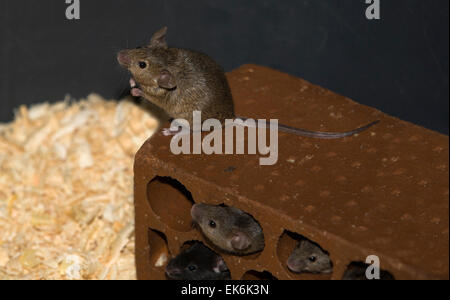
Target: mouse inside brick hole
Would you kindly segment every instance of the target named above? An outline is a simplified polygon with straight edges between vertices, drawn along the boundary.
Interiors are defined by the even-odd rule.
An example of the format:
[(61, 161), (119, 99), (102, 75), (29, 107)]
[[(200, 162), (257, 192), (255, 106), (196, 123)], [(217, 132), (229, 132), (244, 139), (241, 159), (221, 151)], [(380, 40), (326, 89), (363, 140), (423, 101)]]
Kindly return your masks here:
[[(129, 70), (132, 76), (130, 80), (131, 92), (133, 96), (144, 98), (163, 109), (171, 118), (188, 120), (191, 129), (193, 129), (193, 111), (200, 111), (205, 119), (216, 119), (224, 124), (226, 119), (241, 119), (245, 121), (248, 118), (235, 116), (232, 94), (226, 77), (223, 68), (210, 57), (205, 54), (192, 50), (170, 47), (166, 43), (167, 26), (155, 33), (147, 46), (124, 50), (118, 52), (117, 59), (121, 66)], [(328, 132), (312, 131), (279, 124), (278, 130), (306, 137), (326, 139), (335, 139), (350, 136), (363, 131), (379, 122), (378, 120), (356, 129), (345, 132)], [(179, 133), (181, 129), (174, 131), (163, 129), (163, 135), (173, 135)], [(246, 126), (256, 127), (259, 125), (243, 123)], [(272, 127), (268, 120), (265, 127)]]
[(237, 208), (224, 206), (220, 205), (218, 206), (201, 203), (193, 205), (191, 211), (191, 215), (194, 222), (201, 230), (206, 237), (213, 245), (221, 250), (231, 254), (240, 255), (250, 255), (262, 251), (265, 246), (264, 234), (262, 228), (254, 218), (245, 212)]
[(333, 269), (332, 263), (329, 257), (329, 254), (325, 251), (318, 245), (303, 237), (298, 243), (293, 251), (290, 255), (286, 263), (289, 270), (295, 273), (329, 274), (332, 273)]
[(206, 246), (199, 242), (196, 242), (187, 249), (183, 251), (177, 256), (171, 260), (166, 267), (166, 274), (170, 279), (179, 280), (226, 280), (231, 279), (231, 276), (227, 266), (222, 257)]
[[(367, 268), (371, 265), (361, 262), (352, 262), (347, 268), (342, 278), (342, 280), (354, 281), (360, 281), (369, 280), (366, 275), (366, 272)], [(390, 273), (389, 272), (384, 270), (380, 270), (380, 276), (379, 280), (385, 280), (387, 281), (391, 280), (395, 280), (394, 276)]]

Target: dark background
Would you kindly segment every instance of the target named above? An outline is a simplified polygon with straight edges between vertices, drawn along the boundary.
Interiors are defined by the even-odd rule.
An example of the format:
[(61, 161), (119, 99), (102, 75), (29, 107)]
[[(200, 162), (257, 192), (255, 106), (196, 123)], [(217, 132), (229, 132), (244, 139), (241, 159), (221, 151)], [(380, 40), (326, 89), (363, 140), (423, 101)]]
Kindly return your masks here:
[(366, 0), (113, 0), (81, 0), (81, 20), (71, 21), (65, 19), (66, 0), (0, 0), (0, 123), (13, 119), (13, 109), (22, 104), (61, 100), (67, 93), (78, 99), (94, 91), (108, 98), (118, 98), (127, 86), (127, 76), (116, 63), (115, 55), (120, 48), (133, 47), (147, 43), (153, 32), (166, 24), (169, 28), (169, 45), (199, 50), (210, 55), (229, 71), (245, 63), (255, 63), (275, 68), (303, 78), (393, 115), (438, 131), (448, 134), (449, 98), (449, 0), (381, 0), (381, 20), (370, 21), (365, 18)]

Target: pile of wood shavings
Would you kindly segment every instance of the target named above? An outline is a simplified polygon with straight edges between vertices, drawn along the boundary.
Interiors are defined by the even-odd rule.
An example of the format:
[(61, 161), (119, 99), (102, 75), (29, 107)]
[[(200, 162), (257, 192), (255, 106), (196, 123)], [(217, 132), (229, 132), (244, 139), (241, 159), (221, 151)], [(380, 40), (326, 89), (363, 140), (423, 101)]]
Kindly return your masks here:
[(135, 151), (157, 130), (158, 122), (146, 110), (129, 101), (106, 101), (97, 95), (90, 95), (87, 99), (72, 103), (68, 100), (55, 104), (40, 104), (30, 108), (20, 107), (14, 122), (0, 126), (0, 279), (136, 279), (134, 258), (133, 162)]

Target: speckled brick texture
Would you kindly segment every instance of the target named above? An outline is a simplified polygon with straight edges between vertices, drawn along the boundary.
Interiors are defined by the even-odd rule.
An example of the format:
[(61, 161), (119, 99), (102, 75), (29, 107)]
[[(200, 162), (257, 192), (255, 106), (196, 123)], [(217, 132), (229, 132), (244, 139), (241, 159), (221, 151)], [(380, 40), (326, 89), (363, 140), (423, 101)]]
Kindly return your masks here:
[[(279, 133), (279, 160), (275, 166), (260, 166), (258, 155), (173, 155), (169, 150), (170, 138), (157, 134), (145, 143), (137, 154), (135, 162), (136, 259), (139, 279), (165, 279), (164, 268), (154, 266), (160, 251), (167, 243), (171, 256), (177, 255), (185, 242), (195, 240), (203, 241), (208, 245), (203, 236), (191, 226), (190, 209), (194, 201), (234, 206), (246, 211), (259, 221), (264, 231), (266, 246), (263, 252), (245, 258), (222, 254), (231, 272), (233, 279), (273, 277), (280, 279), (340, 279), (348, 265), (354, 261), (364, 261), (368, 255), (380, 256), (381, 267), (391, 273), (398, 279), (449, 279), (449, 141), (448, 137), (386, 115), (375, 109), (358, 104), (347, 98), (289, 75), (256, 65), (245, 65), (228, 74), (238, 115), (254, 118), (278, 118), (280, 123), (311, 130), (330, 131), (346, 131), (379, 119), (381, 123), (358, 135), (338, 140), (320, 140)], [(330, 275), (297, 275), (290, 272), (285, 265), (288, 255), (296, 243), (290, 233), (300, 234), (321, 245), (329, 253), (334, 265), (334, 272)]]

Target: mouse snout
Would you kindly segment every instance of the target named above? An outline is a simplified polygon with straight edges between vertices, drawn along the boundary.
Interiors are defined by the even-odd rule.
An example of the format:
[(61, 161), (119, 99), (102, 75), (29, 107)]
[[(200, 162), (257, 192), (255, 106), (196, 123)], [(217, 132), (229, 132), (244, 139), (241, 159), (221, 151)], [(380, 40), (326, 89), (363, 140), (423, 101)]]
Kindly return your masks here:
[(289, 257), (288, 261), (287, 262), (287, 267), (292, 271), (298, 273), (302, 272), (305, 268), (306, 266), (307, 265), (300, 260), (293, 257)]
[(129, 67), (131, 63), (131, 59), (128, 54), (126, 50), (122, 50), (124, 51), (120, 51), (117, 56), (117, 59), (119, 63), (120, 64), (124, 67), (128, 68)]
[(182, 273), (180, 269), (176, 267), (169, 265), (168, 265), (165, 270), (166, 274), (170, 277), (176, 277), (176, 276), (181, 274)]

